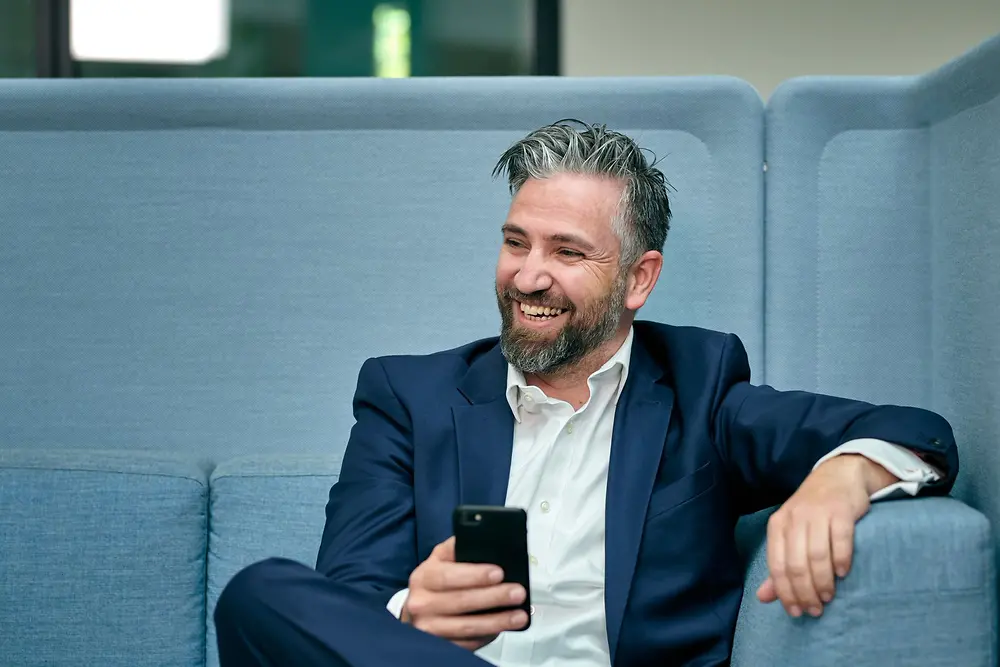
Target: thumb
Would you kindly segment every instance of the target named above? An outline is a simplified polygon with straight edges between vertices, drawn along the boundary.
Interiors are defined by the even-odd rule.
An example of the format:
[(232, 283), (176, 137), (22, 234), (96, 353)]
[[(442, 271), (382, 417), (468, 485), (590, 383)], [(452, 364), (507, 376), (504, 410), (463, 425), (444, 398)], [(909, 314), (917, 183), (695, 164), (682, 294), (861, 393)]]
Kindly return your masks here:
[(432, 551), (432, 557), (438, 560), (453, 562), (455, 561), (455, 537), (453, 536), (438, 544)]
[(757, 592), (757, 596), (760, 601), (766, 603), (774, 602), (777, 598), (776, 589), (773, 581), (771, 577), (768, 577), (760, 587)]

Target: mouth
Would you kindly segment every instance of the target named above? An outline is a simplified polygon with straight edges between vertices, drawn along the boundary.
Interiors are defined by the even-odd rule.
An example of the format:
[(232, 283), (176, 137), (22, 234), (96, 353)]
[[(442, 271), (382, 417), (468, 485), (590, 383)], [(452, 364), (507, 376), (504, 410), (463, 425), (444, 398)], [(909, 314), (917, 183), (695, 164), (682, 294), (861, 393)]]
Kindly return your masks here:
[(530, 305), (515, 301), (514, 308), (518, 315), (518, 321), (537, 326), (547, 326), (565, 317), (570, 312), (566, 309)]

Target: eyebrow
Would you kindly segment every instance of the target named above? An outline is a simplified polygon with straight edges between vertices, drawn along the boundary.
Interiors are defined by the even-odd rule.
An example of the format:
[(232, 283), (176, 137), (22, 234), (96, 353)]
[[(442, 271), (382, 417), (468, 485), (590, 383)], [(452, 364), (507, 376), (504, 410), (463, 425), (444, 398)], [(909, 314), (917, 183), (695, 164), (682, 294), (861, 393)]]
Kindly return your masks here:
[[(571, 234), (555, 234), (546, 237), (546, 241), (575, 245), (589, 252), (593, 252), (596, 250), (594, 246), (579, 236)], [(528, 236), (524, 229), (515, 224), (505, 223), (502, 227), (502, 232), (509, 233), (518, 234), (522, 236)]]

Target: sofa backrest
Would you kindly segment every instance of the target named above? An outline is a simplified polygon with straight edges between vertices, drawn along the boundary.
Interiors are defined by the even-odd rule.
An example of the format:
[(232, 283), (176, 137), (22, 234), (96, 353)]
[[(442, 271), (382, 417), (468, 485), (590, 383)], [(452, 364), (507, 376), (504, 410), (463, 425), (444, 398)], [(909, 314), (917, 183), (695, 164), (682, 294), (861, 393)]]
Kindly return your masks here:
[(954, 425), (962, 466), (954, 495), (987, 515), (995, 525), (1000, 518), (1000, 39), (999, 35), (934, 72), (918, 77), (871, 78), (811, 77), (789, 81), (777, 89), (767, 105), (766, 304), (766, 381), (778, 387), (827, 392), (871, 401), (920, 406), (938, 411)]
[(730, 78), (605, 80), (492, 78), (445, 80), (114, 80), (5, 82), (0, 97), (0, 243), (0, 309), (7, 323), (0, 331), (0, 446), (159, 449), (206, 454), (217, 460), (242, 454), (342, 452), (352, 421), (350, 403), (361, 362), (371, 355), (433, 352), (499, 333), (492, 278), (509, 197), (505, 184), (491, 179), (494, 163), (509, 145), (532, 129), (569, 116), (629, 132), (654, 152), (673, 187), (675, 217), (660, 285), (640, 317), (723, 329), (741, 334), (756, 368), (763, 364), (763, 103), (749, 84)]
[[(0, 103), (0, 310), (7, 324), (0, 328), (0, 477), (0, 506), (15, 508), (11, 533), (23, 546), (3, 557), (19, 599), (0, 605), (32, 620), (30, 632), (4, 635), (0, 648), (21, 662), (104, 662), (117, 654), (137, 664), (191, 664), (195, 655), (217, 664), (212, 612), (220, 591), (235, 571), (267, 555), (313, 563), (323, 525), (323, 507), (352, 423), (350, 405), (359, 366), (367, 356), (435, 351), (498, 333), (492, 274), (510, 194), (490, 174), (507, 145), (537, 126), (571, 116), (629, 132), (654, 152), (672, 185), (674, 217), (661, 283), (641, 317), (734, 331), (742, 337), (756, 369), (763, 363), (763, 103), (751, 87), (733, 78), (622, 81), (555, 79), (4, 82)], [(137, 632), (135, 620), (150, 621), (131, 601), (151, 594), (171, 608), (154, 631)], [(75, 549), (31, 547), (38, 522), (75, 537)], [(32, 649), (67, 626), (72, 632), (64, 648)], [(83, 488), (89, 505), (68, 516), (64, 509)], [(40, 588), (32, 584), (54, 571), (77, 574)], [(27, 506), (20, 502), (21, 488), (45, 479)], [(193, 471), (175, 470), (166, 455), (190, 461)], [(143, 654), (135, 641), (156, 642), (162, 650)], [(150, 550), (150, 539), (169, 539), (170, 547)], [(116, 591), (107, 576), (112, 571), (128, 590)]]

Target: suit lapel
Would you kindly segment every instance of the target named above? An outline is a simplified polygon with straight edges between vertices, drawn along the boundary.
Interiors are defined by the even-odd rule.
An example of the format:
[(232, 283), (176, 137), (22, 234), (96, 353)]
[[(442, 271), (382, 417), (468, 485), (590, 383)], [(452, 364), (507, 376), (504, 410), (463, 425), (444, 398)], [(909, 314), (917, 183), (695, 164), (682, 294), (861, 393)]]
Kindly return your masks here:
[(608, 634), (612, 665), (615, 658), (620, 631), (633, 577), (648, 506), (663, 450), (671, 415), (674, 396), (672, 389), (660, 381), (663, 371), (645, 348), (636, 331), (628, 379), (616, 411), (608, 476), (606, 516), (606, 591), (605, 598)]
[(505, 505), (512, 452), (514, 417), (505, 396), (507, 369), (506, 361), (497, 346), (474, 362), (458, 388), (469, 403), (457, 405), (452, 408), (456, 434), (459, 469), (459, 497), (462, 504)]

